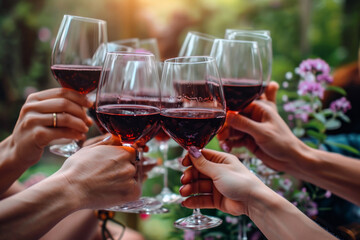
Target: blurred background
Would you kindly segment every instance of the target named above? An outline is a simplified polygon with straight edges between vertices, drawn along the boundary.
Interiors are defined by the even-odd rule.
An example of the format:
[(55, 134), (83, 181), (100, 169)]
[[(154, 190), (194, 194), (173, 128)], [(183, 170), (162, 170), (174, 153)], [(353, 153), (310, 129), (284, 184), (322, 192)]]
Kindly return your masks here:
[[(294, 71), (301, 61), (307, 58), (323, 58), (334, 70), (358, 61), (360, 34), (360, 0), (191, 0), (67, 0), (0, 0), (0, 140), (6, 138), (11, 132), (15, 124), (20, 109), (29, 93), (36, 91), (59, 86), (52, 76), (50, 69), (50, 60), (52, 45), (61, 21), (64, 14), (77, 15), (107, 20), (109, 41), (131, 38), (156, 38), (158, 42), (161, 58), (166, 59), (177, 55), (187, 32), (193, 30), (223, 38), (226, 28), (241, 29), (265, 29), (271, 31), (273, 50), (273, 70), (272, 79), (281, 84), (285, 79), (285, 73)], [(153, 224), (143, 227), (143, 231), (154, 232), (153, 227), (157, 225), (155, 217)], [(136, 219), (127, 220), (136, 229)], [(358, 102), (352, 102), (353, 108), (359, 105)], [(178, 182), (179, 174), (174, 175)], [(161, 233), (163, 227), (156, 229)], [(167, 225), (172, 225), (170, 220)]]
[(99, 1), (93, 0), (30, 0), (0, 0), (0, 139), (6, 137), (14, 125), (20, 107), (26, 97), (30, 92), (44, 89), (58, 85), (51, 75), (49, 66), (52, 45), (62, 18), (64, 14), (79, 15), (107, 20), (109, 41), (135, 37), (142, 38), (154, 37), (158, 40), (161, 55), (163, 59), (176, 56), (180, 46), (188, 30), (194, 30), (222, 37), (226, 28), (245, 29), (270, 29), (273, 42), (274, 63), (272, 79), (281, 82), (286, 72), (294, 69), (304, 59), (310, 57), (319, 57), (328, 62), (333, 69), (350, 62), (357, 61), (358, 56), (360, 29), (360, 0), (258, 0), (254, 1), (240, 0), (106, 0)]

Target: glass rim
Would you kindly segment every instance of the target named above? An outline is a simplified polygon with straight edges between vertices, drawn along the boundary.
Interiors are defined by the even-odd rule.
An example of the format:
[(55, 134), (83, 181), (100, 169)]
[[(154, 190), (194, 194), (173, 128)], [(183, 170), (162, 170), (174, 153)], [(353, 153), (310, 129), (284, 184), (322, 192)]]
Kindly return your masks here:
[(153, 53), (141, 52), (134, 52), (118, 51), (109, 51), (111, 52), (107, 52), (106, 55), (119, 56), (139, 56), (148, 57), (152, 56), (156, 57), (155, 56)]
[(223, 39), (217, 38), (219, 39), (215, 39), (214, 44), (215, 46), (216, 42), (230, 42), (241, 43), (253, 45), (257, 48), (258, 48), (258, 44), (259, 45), (257, 41), (244, 40), (230, 39)]
[(189, 33), (202, 39), (210, 40), (214, 40), (218, 38), (209, 34), (204, 33), (195, 31), (189, 31), (187, 35), (189, 34)]
[[(258, 38), (262, 39), (266, 41), (271, 41), (271, 37), (267, 35), (257, 33), (247, 32), (233, 32), (229, 34), (228, 37), (237, 36), (242, 36)], [(231, 39), (227, 38), (230, 40), (241, 40), (239, 39)]]
[[(200, 64), (205, 63), (216, 62), (215, 58), (211, 56), (180, 56), (182, 57), (177, 57), (166, 59), (164, 62), (165, 65), (167, 63), (172, 64)], [(196, 58), (201, 59), (201, 58), (204, 60), (196, 61), (191, 61), (193, 62), (187, 61), (177, 61), (179, 60), (192, 59), (196, 59)]]
[(106, 21), (101, 19), (92, 18), (79, 16), (65, 14), (64, 17), (65, 18), (80, 20), (83, 20), (85, 22), (92, 22), (97, 23), (106, 24)]
[(236, 29), (228, 28), (230, 29), (226, 29), (225, 32), (229, 34), (232, 33), (236, 32), (253, 33), (261, 34), (263, 35), (270, 36), (271, 31), (270, 30), (260, 29)]

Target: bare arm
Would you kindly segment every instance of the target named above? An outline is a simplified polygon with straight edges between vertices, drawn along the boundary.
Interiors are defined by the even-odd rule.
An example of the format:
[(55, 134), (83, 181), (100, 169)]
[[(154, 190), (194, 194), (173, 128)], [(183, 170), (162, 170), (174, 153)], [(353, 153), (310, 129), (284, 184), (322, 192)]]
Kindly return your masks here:
[(111, 144), (113, 140), (109, 139), (106, 143), (103, 142), (83, 148), (65, 161), (61, 169), (49, 177), (25, 190), (5, 199), (0, 202), (0, 239), (37, 239), (42, 236), (66, 216), (74, 212), (85, 208), (96, 209), (112, 206), (137, 199), (140, 194), (140, 186), (135, 179), (136, 168), (132, 163), (135, 159), (135, 154), (133, 149), (119, 146), (110, 146), (104, 144)]
[[(240, 114), (232, 113), (228, 113), (226, 121), (226, 126), (218, 136), (221, 143), (229, 148), (233, 146), (245, 146), (268, 166), (276, 170), (287, 172), (300, 179), (314, 184), (331, 191), (331, 192), (360, 206), (360, 192), (354, 189), (360, 189), (360, 181), (358, 180), (360, 175), (360, 160), (343, 156), (339, 154), (327, 152), (310, 148), (294, 135), (278, 113), (274, 101), (276, 93), (276, 85), (271, 90), (266, 92), (268, 101), (260, 100), (254, 102), (249, 106)], [(238, 130), (236, 135), (232, 129)]]
[[(183, 164), (188, 165), (192, 163), (194, 167), (191, 167), (186, 170), (181, 180), (184, 185), (179, 192), (184, 196), (188, 196), (195, 193), (206, 193), (206, 195), (197, 195), (187, 198), (183, 203), (184, 207), (195, 208), (216, 208), (222, 211), (235, 215), (239, 215), (244, 214), (248, 215), (268, 239), (280, 240), (297, 239), (336, 239), (336, 238), (316, 224), (292, 204), (269, 188), (264, 184), (253, 174), (247, 170), (235, 156), (210, 150), (203, 150), (203, 156), (196, 158), (192, 156), (184, 159)], [(201, 174), (194, 174), (197, 170)]]

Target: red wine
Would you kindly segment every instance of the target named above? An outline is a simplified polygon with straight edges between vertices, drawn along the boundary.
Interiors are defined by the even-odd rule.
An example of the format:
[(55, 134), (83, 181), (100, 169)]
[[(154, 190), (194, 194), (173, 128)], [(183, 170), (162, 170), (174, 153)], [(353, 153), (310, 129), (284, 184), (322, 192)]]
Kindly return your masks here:
[(86, 94), (92, 91), (97, 88), (101, 73), (102, 67), (98, 66), (73, 65), (52, 65), (51, 69), (55, 78), (59, 82), (62, 87), (72, 89), (82, 94)]
[(161, 127), (157, 133), (157, 135), (155, 135), (155, 139), (160, 142), (162, 141), (166, 141), (170, 139), (169, 135), (166, 132), (165, 133)]
[(258, 97), (260, 92), (262, 88), (262, 84), (253, 83), (250, 81), (245, 80), (227, 79), (223, 79), (223, 86), (226, 103), (227, 107), (227, 110), (235, 111), (239, 111), (249, 105), (252, 101)]
[(267, 82), (263, 82), (261, 90), (260, 89), (259, 97), (265, 92), (268, 86), (268, 83)]
[(213, 101), (214, 96), (215, 97), (217, 101), (221, 102), (222, 100), (220, 96), (221, 96), (221, 90), (219, 85), (214, 82), (210, 81), (200, 80), (198, 82), (178, 81), (174, 82), (174, 88), (177, 92), (177, 95), (183, 97), (183, 98), (194, 99), (194, 98), (201, 99), (201, 101)]
[(121, 142), (132, 144), (146, 134), (156, 127), (160, 118), (160, 112), (159, 108), (154, 107), (150, 106), (138, 105), (111, 104), (107, 105), (98, 106), (97, 112), (97, 116), (99, 120), (105, 129), (110, 133), (117, 136), (121, 137)]
[(87, 110), (89, 116), (94, 120), (99, 131), (103, 134), (107, 133), (107, 131), (101, 124), (97, 117), (96, 110), (95, 102), (89, 109), (88, 107), (88, 112)]
[(148, 133), (144, 135), (138, 140), (135, 142), (139, 145), (137, 146), (143, 146), (155, 136), (161, 128), (161, 126), (158, 121), (158, 124), (151, 129)]
[(219, 110), (196, 108), (180, 108), (178, 109), (167, 109), (161, 112), (162, 125), (164, 130), (178, 143), (184, 148), (187, 149), (191, 146), (201, 149), (206, 146), (209, 141), (215, 136), (219, 129), (223, 126), (225, 119), (225, 112)]

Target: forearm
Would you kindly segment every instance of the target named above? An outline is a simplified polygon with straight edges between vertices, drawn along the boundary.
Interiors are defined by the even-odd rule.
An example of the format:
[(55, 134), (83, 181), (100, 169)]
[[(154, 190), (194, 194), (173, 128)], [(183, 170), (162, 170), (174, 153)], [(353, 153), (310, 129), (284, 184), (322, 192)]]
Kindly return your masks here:
[(256, 225), (268, 239), (280, 240), (299, 239), (327, 239), (337, 239), (319, 226), (288, 201), (270, 189), (264, 188), (258, 192), (257, 196), (253, 198), (249, 207), (249, 216)]
[(301, 157), (296, 161), (306, 163), (299, 165), (290, 172), (289, 173), (300, 179), (314, 184), (322, 188), (326, 189), (339, 196), (360, 206), (360, 191), (356, 191), (360, 188), (360, 183), (359, 179), (360, 175), (360, 160), (355, 159), (343, 156), (339, 154), (308, 148), (308, 150), (297, 155)]
[(98, 229), (100, 229), (98, 220), (94, 213), (94, 210), (84, 209), (71, 214), (63, 219), (41, 238), (41, 240), (57, 240), (80, 239), (94, 239), (98, 232)]
[(23, 191), (0, 202), (0, 239), (37, 239), (50, 229), (58, 222), (66, 216), (75, 211), (80, 207), (79, 203), (71, 188), (62, 176), (54, 174), (54, 175)]
[(0, 150), (1, 154), (0, 163), (0, 194), (5, 192), (21, 175), (29, 166), (27, 166), (25, 162), (21, 163), (17, 162), (16, 156), (16, 152), (14, 144), (12, 141), (12, 136), (10, 136), (4, 140), (0, 143)]

